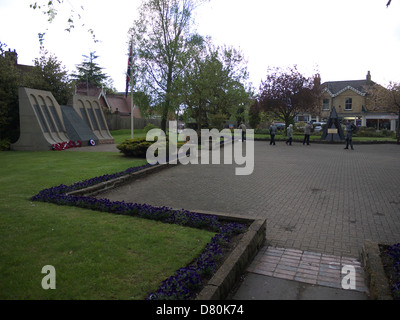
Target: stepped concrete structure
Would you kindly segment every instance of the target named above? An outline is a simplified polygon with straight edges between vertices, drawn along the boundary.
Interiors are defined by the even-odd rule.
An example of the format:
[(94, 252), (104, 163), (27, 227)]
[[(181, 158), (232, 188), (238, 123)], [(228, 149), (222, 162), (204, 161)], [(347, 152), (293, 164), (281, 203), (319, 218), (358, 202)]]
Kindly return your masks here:
[(109, 131), (106, 120), (99, 101), (98, 98), (89, 96), (79, 95), (74, 95), (72, 99), (69, 103), (73, 108), (78, 115), (80, 116), (93, 132), (97, 138), (96, 140), (101, 144), (110, 143), (114, 143), (114, 140)]
[(50, 150), (52, 145), (64, 142), (69, 140), (67, 136), (62, 114), (61, 109), (51, 92), (20, 87), (19, 92), (20, 132), (19, 140), (10, 146), (12, 150), (23, 151), (39, 151)]
[(76, 112), (74, 108), (70, 106), (61, 106), (62, 114), (63, 114), (64, 122), (67, 132), (69, 139), (73, 141), (81, 141), (83, 146), (89, 145), (89, 141), (92, 140), (98, 143), (98, 139), (89, 126)]
[(16, 143), (11, 145), (11, 149), (17, 151), (45, 151), (50, 150), (57, 144), (80, 141), (82, 146), (89, 144), (89, 141), (93, 141), (97, 144), (110, 144), (115, 142), (109, 131), (103, 111), (99, 101), (96, 97), (74, 95), (70, 101), (69, 106), (60, 106), (54, 97), (51, 92), (21, 87), (19, 91), (20, 135), (19, 139)]

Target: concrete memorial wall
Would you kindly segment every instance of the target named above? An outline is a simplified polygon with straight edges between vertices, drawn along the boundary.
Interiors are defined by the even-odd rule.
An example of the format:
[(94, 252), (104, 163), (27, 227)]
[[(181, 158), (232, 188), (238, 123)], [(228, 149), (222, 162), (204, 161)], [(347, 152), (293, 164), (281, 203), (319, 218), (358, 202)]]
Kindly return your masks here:
[(113, 138), (110, 133), (107, 124), (106, 119), (99, 101), (96, 97), (93, 97), (81, 95), (74, 95), (72, 101), (72, 105), (77, 114), (78, 114), (91, 129), (96, 136), (98, 141), (103, 144), (110, 143), (114, 142)]
[(20, 124), (20, 135), (19, 139), (16, 143), (11, 145), (11, 150), (26, 151), (33, 151), (50, 150), (52, 145), (63, 142), (68, 140), (60, 106), (55, 99), (51, 92), (20, 87), (19, 90), (19, 102)]
[(104, 114), (99, 101), (96, 97), (81, 96), (75, 95), (73, 97), (71, 106), (60, 106), (54, 97), (51, 92), (21, 87), (19, 92), (20, 134), (19, 140), (16, 143), (11, 145), (11, 149), (17, 151), (31, 151), (62, 150), (67, 148), (106, 143), (115, 143), (109, 131)]

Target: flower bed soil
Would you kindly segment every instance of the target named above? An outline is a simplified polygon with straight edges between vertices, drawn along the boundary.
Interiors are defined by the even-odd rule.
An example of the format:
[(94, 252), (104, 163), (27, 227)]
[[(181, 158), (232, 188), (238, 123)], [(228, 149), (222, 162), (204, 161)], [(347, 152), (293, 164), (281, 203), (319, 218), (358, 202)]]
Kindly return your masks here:
[[(221, 247), (223, 255), (221, 259), (216, 263), (215, 270), (219, 270), (233, 251), (238, 245), (243, 237), (243, 233), (242, 233), (232, 237), (228, 242), (224, 243)], [(190, 300), (196, 300), (201, 292), (212, 278), (214, 276), (215, 272), (211, 274), (210, 274), (202, 279), (202, 282), (199, 288), (194, 292), (194, 297)], [(244, 233), (247, 230), (243, 230)]]
[[(382, 262), (383, 267), (389, 283), (390, 288), (393, 288), (396, 282), (397, 276), (395, 268), (393, 259), (387, 252), (390, 247), (389, 245), (380, 244), (379, 247), (380, 255)], [(393, 290), (392, 293), (393, 299), (397, 299), (393, 296)]]

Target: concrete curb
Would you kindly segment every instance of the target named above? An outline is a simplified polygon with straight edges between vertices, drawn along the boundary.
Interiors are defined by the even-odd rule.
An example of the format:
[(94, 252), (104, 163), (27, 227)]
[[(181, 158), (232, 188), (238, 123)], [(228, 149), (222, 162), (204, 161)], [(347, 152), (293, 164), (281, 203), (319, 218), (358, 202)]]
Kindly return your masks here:
[(373, 242), (369, 240), (366, 240), (362, 249), (361, 256), (362, 263), (365, 270), (366, 280), (370, 290), (370, 299), (375, 300), (393, 300), (388, 279), (387, 279), (381, 259), (380, 252), (378, 244)]
[(101, 193), (122, 185), (136, 180), (150, 174), (155, 173), (175, 165), (167, 164), (163, 164), (161, 165), (160, 164), (135, 172), (113, 179), (82, 189), (74, 191), (67, 193), (67, 195), (82, 196), (95, 196)]
[[(243, 236), (239, 243), (226, 259), (223, 264), (205, 286), (195, 299), (197, 300), (225, 300), (229, 294), (254, 258), (264, 244), (266, 237), (266, 219), (258, 219), (254, 220), (228, 216), (224, 216), (214, 212), (213, 215), (217, 215), (221, 220), (245, 223), (251, 223), (247, 231)], [(200, 213), (206, 214), (203, 212), (197, 212)]]

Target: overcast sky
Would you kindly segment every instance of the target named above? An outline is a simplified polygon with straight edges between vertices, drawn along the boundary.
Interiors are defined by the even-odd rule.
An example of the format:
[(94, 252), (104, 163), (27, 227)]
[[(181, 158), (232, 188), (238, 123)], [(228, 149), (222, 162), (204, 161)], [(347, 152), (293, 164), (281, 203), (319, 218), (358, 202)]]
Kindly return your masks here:
[[(296, 64), (301, 72), (307, 76), (311, 76), (315, 70), (319, 71), (323, 81), (356, 80), (364, 79), (370, 70), (374, 81), (384, 85), (391, 81), (400, 82), (400, 0), (394, 0), (389, 8), (386, 7), (387, 0), (212, 0), (199, 8), (196, 13), (196, 29), (202, 35), (211, 36), (215, 44), (224, 44), (240, 48), (246, 58), (251, 81), (257, 90), (269, 67), (287, 67)], [(49, 24), (46, 17), (38, 10), (33, 10), (29, 6), (35, 0), (0, 0), (0, 41), (12, 49), (17, 51), (20, 64), (32, 65), (34, 59), (39, 57), (38, 33), (45, 32), (45, 46), (71, 72), (76, 70), (75, 66), (83, 61), (82, 55), (87, 55), (94, 50), (99, 57), (97, 62), (114, 81), (114, 86), (120, 91), (125, 91), (125, 74), (127, 67), (128, 39), (128, 31), (137, 17), (137, 9), (142, 0), (121, 0), (105, 1), (83, 0), (64, 0), (64, 6), (53, 24)], [(64, 31), (69, 13), (72, 8), (82, 14), (82, 20), (74, 22), (76, 27), (71, 33)], [(101, 42), (95, 44), (86, 30), (91, 27)], [(85, 10), (81, 13), (82, 4)], [(80, 27), (83, 22), (86, 26)]]

